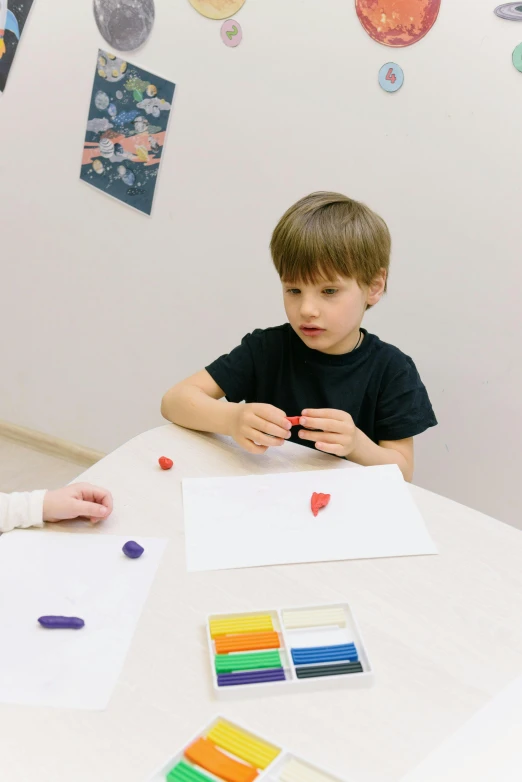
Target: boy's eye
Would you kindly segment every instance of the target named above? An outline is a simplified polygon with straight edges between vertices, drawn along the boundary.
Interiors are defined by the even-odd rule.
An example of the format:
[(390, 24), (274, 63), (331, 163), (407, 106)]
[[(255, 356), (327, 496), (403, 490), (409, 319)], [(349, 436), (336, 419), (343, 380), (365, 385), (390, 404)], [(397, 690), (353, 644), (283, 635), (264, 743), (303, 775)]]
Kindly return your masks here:
[(300, 289), (294, 288), (288, 288), (287, 291), (287, 293), (294, 295), (296, 295), (300, 293)]
[(327, 295), (333, 295), (338, 292), (338, 289), (332, 288), (327, 288), (322, 291)]

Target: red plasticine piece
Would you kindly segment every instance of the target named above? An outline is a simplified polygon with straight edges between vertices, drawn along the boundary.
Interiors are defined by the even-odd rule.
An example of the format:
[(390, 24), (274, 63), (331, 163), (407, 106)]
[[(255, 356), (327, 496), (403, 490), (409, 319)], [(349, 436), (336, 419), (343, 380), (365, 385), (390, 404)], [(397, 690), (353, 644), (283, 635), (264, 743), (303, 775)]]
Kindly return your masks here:
[(313, 492), (311, 499), (311, 508), (314, 516), (317, 516), (320, 509), (327, 506), (330, 500), (331, 496), (330, 494), (318, 493)]
[(286, 417), (289, 422), (290, 422), (292, 426), (296, 426), (299, 425), (300, 420), (301, 416), (295, 416), (293, 417)]
[(158, 459), (158, 461), (160, 466), (162, 470), (170, 470), (173, 466), (173, 461), (167, 457), (163, 456)]

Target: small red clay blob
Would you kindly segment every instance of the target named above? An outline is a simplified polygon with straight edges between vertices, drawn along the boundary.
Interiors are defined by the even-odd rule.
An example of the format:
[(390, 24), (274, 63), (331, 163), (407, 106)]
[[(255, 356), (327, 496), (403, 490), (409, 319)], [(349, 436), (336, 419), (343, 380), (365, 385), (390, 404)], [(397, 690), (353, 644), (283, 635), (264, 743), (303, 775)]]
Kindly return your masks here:
[(293, 417), (286, 417), (289, 422), (290, 422), (292, 426), (296, 426), (299, 425), (300, 420), (301, 416), (295, 416)]
[(162, 470), (170, 470), (173, 466), (173, 462), (170, 458), (163, 456), (161, 456), (158, 460), (158, 462)]
[(331, 496), (330, 494), (318, 493), (313, 492), (311, 499), (311, 508), (314, 516), (317, 516), (320, 509), (327, 506), (330, 500)]

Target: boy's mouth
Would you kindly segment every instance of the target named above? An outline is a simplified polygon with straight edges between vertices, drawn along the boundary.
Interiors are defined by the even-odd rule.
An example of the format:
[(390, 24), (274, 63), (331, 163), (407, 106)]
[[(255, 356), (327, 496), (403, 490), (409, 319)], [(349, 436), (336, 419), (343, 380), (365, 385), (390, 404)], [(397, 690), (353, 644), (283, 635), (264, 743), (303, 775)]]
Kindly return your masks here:
[(306, 336), (310, 337), (314, 337), (322, 335), (326, 330), (318, 327), (311, 326), (304, 324), (299, 327), (300, 331)]

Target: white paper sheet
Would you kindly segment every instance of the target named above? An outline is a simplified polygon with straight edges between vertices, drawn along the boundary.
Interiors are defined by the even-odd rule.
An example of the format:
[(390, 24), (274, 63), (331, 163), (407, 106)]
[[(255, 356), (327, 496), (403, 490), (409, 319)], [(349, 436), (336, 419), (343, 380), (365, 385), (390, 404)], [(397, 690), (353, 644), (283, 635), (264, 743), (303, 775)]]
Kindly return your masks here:
[[(188, 479), (183, 481), (183, 492), (187, 564), (189, 571), (213, 570), (305, 562), (427, 554), (435, 554), (436, 550), (399, 469), (396, 464), (358, 469), (331, 470), (212, 479)], [(313, 491), (332, 494), (330, 504), (314, 518), (309, 505)]]
[[(141, 558), (132, 561), (120, 551), (128, 538), (109, 535), (85, 535), (46, 531), (25, 530), (14, 531), (0, 536), (0, 702), (85, 709), (102, 709), (106, 707), (123, 665), (132, 637), (166, 544), (164, 539), (139, 537), (138, 541), (146, 549)], [(85, 620), (85, 627), (79, 630), (46, 630), (36, 622), (41, 615), (77, 616)]]
[(475, 715), (414, 770), (405, 776), (401, 782), (466, 782), (471, 779), (475, 782), (519, 782), (522, 778), (522, 676), (512, 683)]

